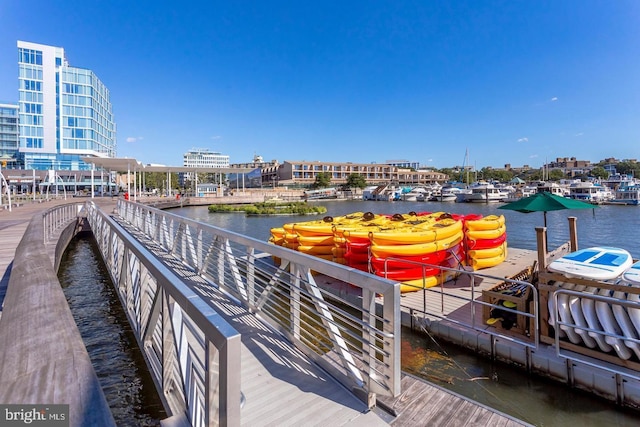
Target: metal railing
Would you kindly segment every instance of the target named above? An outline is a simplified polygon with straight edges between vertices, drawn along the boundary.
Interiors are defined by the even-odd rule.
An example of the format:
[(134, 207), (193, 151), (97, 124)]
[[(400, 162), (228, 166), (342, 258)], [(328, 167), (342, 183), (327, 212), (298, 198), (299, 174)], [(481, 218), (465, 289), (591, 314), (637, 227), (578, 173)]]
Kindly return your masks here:
[[(120, 200), (117, 205), (120, 216), (170, 254), (195, 271), (213, 287), (218, 287), (231, 295), (285, 336), (310, 358), (316, 362), (371, 406), (375, 405), (375, 394), (394, 396), (400, 394), (400, 348), (401, 338), (400, 307), (400, 284), (328, 261), (139, 204)], [(318, 281), (348, 288), (360, 295), (359, 303), (351, 303), (318, 285)]]
[[(539, 326), (539, 319), (538, 290), (532, 283), (470, 271), (461, 267), (455, 268), (419, 263), (424, 270), (436, 268), (440, 270), (440, 274), (449, 278), (454, 277), (456, 281), (468, 277), (470, 292), (468, 296), (458, 295), (442, 284), (432, 287), (425, 287), (422, 302), (422, 310), (418, 310), (414, 307), (406, 307), (414, 317), (417, 312), (424, 317), (429, 316), (455, 324), (465, 328), (489, 334), (493, 339), (495, 338), (516, 343), (530, 350), (538, 348), (540, 335)], [(532, 313), (527, 310), (521, 310), (491, 303), (478, 298), (483, 292), (476, 289), (475, 281), (483, 278), (496, 280), (504, 283), (513, 288), (528, 289), (530, 293)], [(478, 324), (476, 315), (484, 307), (491, 309), (498, 309), (505, 313), (511, 313), (514, 317), (522, 316), (531, 328), (527, 328), (532, 339), (524, 337), (520, 338), (516, 335), (504, 333), (497, 329), (488, 329), (484, 323)], [(456, 316), (452, 316), (447, 309), (447, 300), (465, 301), (463, 305), (455, 304), (456, 310)], [(468, 310), (467, 317), (463, 315), (462, 310)], [(434, 304), (428, 304), (437, 298), (439, 300)], [(471, 319), (468, 321), (460, 320), (465, 318)], [(424, 287), (416, 287), (422, 291)], [(446, 282), (443, 278), (440, 282)]]
[[(582, 356), (576, 352), (567, 351), (563, 352), (560, 343), (561, 331), (571, 330), (577, 333), (581, 340), (585, 341), (584, 335), (601, 342), (599, 336), (610, 346), (609, 352), (617, 353), (616, 347), (628, 350), (631, 355), (635, 349), (640, 350), (640, 340), (637, 333), (627, 335), (620, 326), (620, 322), (613, 310), (618, 309), (623, 310), (622, 316), (626, 315), (628, 309), (640, 310), (640, 302), (625, 300), (614, 297), (595, 294), (587, 292), (565, 289), (559, 289), (552, 293), (553, 325), (555, 332), (555, 345), (557, 357), (580, 362), (584, 364), (611, 372), (617, 375), (623, 375), (640, 381), (640, 372), (631, 369), (627, 369), (611, 364), (597, 363), (591, 358)], [(585, 301), (589, 301), (598, 319), (592, 322), (604, 328), (595, 330), (585, 319), (586, 323), (580, 324), (574, 320), (573, 315), (560, 315), (559, 298), (569, 298), (561, 305), (567, 305), (572, 303), (580, 305), (579, 310), (584, 313)], [(608, 327), (602, 326), (603, 321), (600, 319), (601, 313), (605, 314), (610, 309), (611, 323)], [(604, 308), (594, 308), (600, 304), (604, 304)], [(576, 345), (585, 345), (579, 341)], [(591, 347), (597, 349), (600, 344)], [(566, 306), (566, 310), (571, 310)], [(637, 356), (640, 351), (636, 351)]]
[(184, 284), (181, 279), (165, 266), (109, 216), (98, 209), (94, 203), (87, 202), (87, 217), (122, 304), (165, 407), (170, 414), (177, 417), (186, 416), (190, 425), (198, 426), (219, 425), (240, 425), (241, 394), (240, 383), (241, 336), (198, 295)]
[(44, 243), (50, 242), (52, 238), (57, 238), (57, 234), (59, 230), (67, 225), (72, 221), (77, 220), (78, 215), (85, 205), (85, 203), (68, 203), (47, 209), (43, 214), (44, 236)]

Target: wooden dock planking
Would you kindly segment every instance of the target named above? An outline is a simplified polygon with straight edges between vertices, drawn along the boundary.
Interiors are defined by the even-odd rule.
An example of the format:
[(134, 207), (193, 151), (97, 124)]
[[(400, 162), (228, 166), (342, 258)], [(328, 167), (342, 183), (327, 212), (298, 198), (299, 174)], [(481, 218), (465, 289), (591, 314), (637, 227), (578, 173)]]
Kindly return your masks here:
[[(504, 279), (512, 276), (533, 265), (537, 258), (536, 251), (510, 248), (507, 259), (497, 266), (477, 271), (478, 273), (494, 277), (480, 277), (474, 282), (473, 291), (468, 275), (463, 275), (458, 278), (427, 290), (407, 293), (403, 294), (401, 301), (403, 311), (415, 310), (417, 312), (438, 313), (441, 317), (469, 324), (473, 321), (476, 327), (487, 329), (491, 327), (483, 323), (482, 314), (483, 304), (475, 304), (475, 312), (472, 317), (471, 304), (466, 300), (459, 297), (468, 299), (472, 297), (476, 301), (482, 301), (482, 291), (491, 289)], [(439, 321), (440, 317), (432, 315), (425, 315), (426, 320)], [(445, 294), (440, 293), (444, 289)]]
[(378, 401), (386, 407), (391, 409), (396, 415), (396, 419), (392, 422), (393, 427), (437, 426), (502, 426), (506, 427), (523, 426), (528, 426), (528, 423), (503, 415), (451, 392), (412, 376), (404, 374), (402, 378), (402, 394), (396, 398), (378, 397)]

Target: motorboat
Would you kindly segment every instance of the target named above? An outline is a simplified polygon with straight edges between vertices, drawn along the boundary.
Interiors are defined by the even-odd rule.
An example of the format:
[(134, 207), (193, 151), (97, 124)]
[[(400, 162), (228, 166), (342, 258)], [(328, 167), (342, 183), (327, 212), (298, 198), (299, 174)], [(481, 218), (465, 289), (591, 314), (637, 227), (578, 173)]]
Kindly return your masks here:
[(430, 201), (447, 202), (455, 202), (457, 199), (459, 194), (462, 194), (464, 190), (457, 187), (443, 187), (440, 191), (433, 194), (429, 199)]
[(418, 186), (413, 188), (409, 191), (405, 193), (402, 193), (401, 197), (403, 201), (422, 202), (428, 200), (431, 195), (431, 190), (421, 186)]
[(471, 193), (465, 194), (462, 198), (464, 202), (478, 203), (482, 203), (501, 202), (506, 195), (505, 191), (497, 187), (490, 183), (479, 183), (471, 187)]
[(573, 199), (580, 200), (588, 203), (599, 204), (607, 202), (615, 198), (613, 191), (607, 187), (591, 182), (574, 182), (569, 187), (569, 197)]
[(502, 202), (509, 203), (514, 202), (522, 198), (531, 196), (537, 193), (537, 187), (529, 186), (523, 186), (525, 187), (518, 188), (514, 190), (509, 192), (502, 200)]
[(635, 184), (633, 185), (622, 186), (615, 190), (614, 198), (605, 202), (607, 204), (632, 205), (640, 205), (640, 184)]
[(557, 196), (565, 197), (569, 197), (570, 192), (568, 188), (559, 184), (555, 182), (539, 182), (537, 185), (537, 192), (541, 193), (543, 192), (547, 192)]

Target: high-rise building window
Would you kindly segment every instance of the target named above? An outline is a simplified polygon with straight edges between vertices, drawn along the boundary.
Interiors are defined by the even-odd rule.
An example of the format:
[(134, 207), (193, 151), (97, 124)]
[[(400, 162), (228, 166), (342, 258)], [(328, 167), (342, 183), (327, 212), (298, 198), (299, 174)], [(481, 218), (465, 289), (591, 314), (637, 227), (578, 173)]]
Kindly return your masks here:
[(25, 168), (88, 169), (92, 167), (79, 159), (84, 156), (99, 156), (116, 157), (116, 127), (113, 117), (109, 91), (92, 70), (70, 66), (66, 60), (63, 48), (18, 41), (19, 63), (19, 110), (20, 114), (19, 131), (19, 152), (25, 163)]

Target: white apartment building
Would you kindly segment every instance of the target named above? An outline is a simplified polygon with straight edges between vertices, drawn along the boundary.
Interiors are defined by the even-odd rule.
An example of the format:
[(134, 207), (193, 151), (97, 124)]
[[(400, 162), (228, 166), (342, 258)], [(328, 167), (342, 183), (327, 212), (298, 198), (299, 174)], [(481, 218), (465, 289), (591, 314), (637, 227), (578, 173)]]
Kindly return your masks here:
[(69, 66), (63, 48), (22, 41), (18, 41), (19, 99), (19, 153), (25, 169), (50, 170), (87, 170), (92, 166), (82, 162), (81, 157), (116, 157), (116, 127), (113, 116), (109, 90), (91, 70)]
[[(193, 148), (185, 153), (183, 156), (183, 166), (193, 168), (228, 168), (230, 164), (228, 155), (225, 155), (219, 152), (215, 152), (208, 149)], [(190, 173), (181, 173), (179, 178), (182, 186), (186, 180), (193, 180), (194, 176)]]

